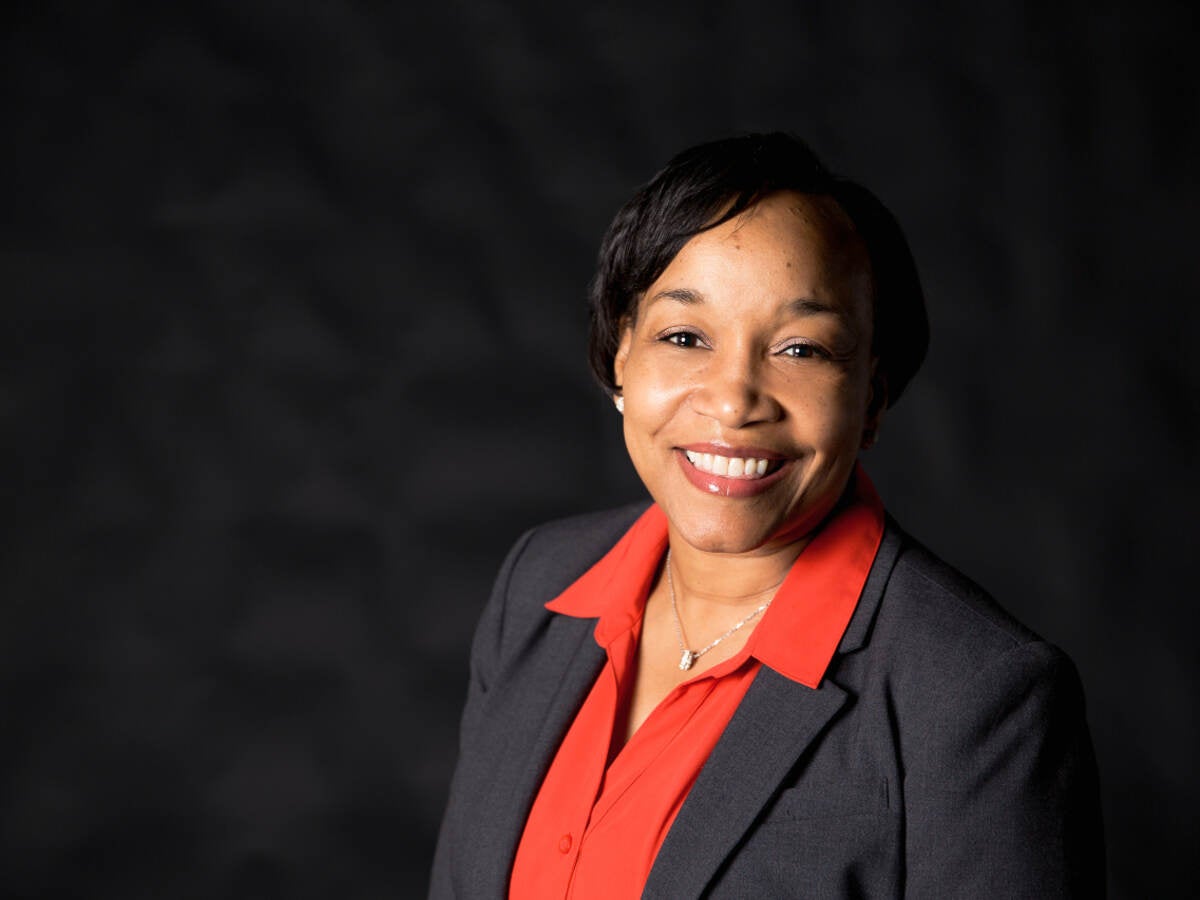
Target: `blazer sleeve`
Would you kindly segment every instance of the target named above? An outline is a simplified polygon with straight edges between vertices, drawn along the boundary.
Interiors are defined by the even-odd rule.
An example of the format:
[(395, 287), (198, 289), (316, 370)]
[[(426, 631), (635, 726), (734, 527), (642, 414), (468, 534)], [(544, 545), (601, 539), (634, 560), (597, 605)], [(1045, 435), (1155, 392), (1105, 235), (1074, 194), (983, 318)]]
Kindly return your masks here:
[(429, 894), (430, 900), (447, 900), (456, 896), (451, 879), (452, 842), (455, 830), (455, 819), (462, 806), (461, 774), (469, 761), (475, 731), (489, 690), (497, 674), (504, 632), (505, 608), (512, 573), (534, 533), (532, 528), (520, 538), (509, 552), (499, 571), (488, 602), (479, 620), (472, 643), (466, 701), (460, 723), (459, 756), (439, 834), (432, 867)]
[(903, 780), (906, 809), (906, 895), (913, 897), (1103, 897), (1105, 890), (1104, 848), (1095, 761), (1086, 722), (1082, 688), (1074, 666), (1058, 648), (1037, 640), (1014, 646), (972, 674), (941, 703), (928, 721)]

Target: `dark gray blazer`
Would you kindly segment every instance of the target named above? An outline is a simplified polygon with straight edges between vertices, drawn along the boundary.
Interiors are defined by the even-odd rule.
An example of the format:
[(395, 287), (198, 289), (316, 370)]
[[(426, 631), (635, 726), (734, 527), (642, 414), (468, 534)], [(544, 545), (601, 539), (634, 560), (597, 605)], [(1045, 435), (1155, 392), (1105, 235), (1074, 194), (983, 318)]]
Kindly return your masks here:
[[(1015, 621), (972, 583), (918, 545), (890, 521), (860, 601), (824, 680), (815, 691), (763, 667), (701, 772), (657, 856), (643, 895), (650, 898), (1001, 897), (1011, 898), (1100, 897), (1104, 892), (1104, 857), (1096, 775), (1079, 679), (1068, 657)], [(459, 758), (434, 862), (430, 898), (481, 900), (504, 897), (516, 848), (533, 798), (560, 742), (606, 658), (593, 639), (594, 622), (551, 613), (542, 606), (579, 577), (615, 543), (642, 510), (632, 507), (545, 525), (522, 536), (504, 563), (474, 639)]]

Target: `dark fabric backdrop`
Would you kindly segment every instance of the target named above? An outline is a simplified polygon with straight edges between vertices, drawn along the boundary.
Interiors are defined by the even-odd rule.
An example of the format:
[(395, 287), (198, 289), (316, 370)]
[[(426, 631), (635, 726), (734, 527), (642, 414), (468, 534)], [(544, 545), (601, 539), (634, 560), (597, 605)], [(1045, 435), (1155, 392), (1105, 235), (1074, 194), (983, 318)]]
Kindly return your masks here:
[(745, 129), (790, 129), (808, 138), (833, 166), (872, 185), (904, 222), (924, 276), (934, 329), (929, 363), (887, 422), (867, 462), (895, 516), (1075, 658), (1085, 681), (1103, 781), (1115, 897), (1197, 895), (1198, 715), (1196, 635), (1197, 388), (1197, 20), (1185, 2), (979, 4), (819, 2), (513, 4), (489, 1), (414, 4), (215, 2), (14, 4), (3, 13), (2, 298), (3, 543), (0, 624), (0, 893), (15, 897), (420, 897), (452, 763), (470, 632), (504, 550), (530, 523), (639, 496), (612, 410), (586, 372), (584, 291), (601, 233), (617, 206), (676, 149)]

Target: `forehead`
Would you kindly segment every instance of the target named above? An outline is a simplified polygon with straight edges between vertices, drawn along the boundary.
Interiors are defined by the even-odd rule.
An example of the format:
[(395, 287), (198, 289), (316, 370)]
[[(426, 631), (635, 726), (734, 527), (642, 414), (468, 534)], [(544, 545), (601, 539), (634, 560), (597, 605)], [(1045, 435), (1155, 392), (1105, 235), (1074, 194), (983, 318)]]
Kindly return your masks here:
[(769, 195), (738, 215), (720, 225), (699, 234), (693, 240), (731, 241), (736, 245), (747, 236), (775, 246), (778, 250), (806, 256), (826, 267), (838, 269), (862, 268), (868, 265), (865, 249), (849, 217), (835, 199), (826, 195), (812, 195), (791, 191), (781, 191)]
[(704, 293), (706, 284), (766, 297), (777, 293), (790, 295), (776, 297), (777, 301), (811, 298), (832, 301), (871, 318), (871, 281), (869, 256), (849, 217), (832, 197), (787, 191), (768, 195), (749, 209), (692, 237), (680, 250), (642, 299), (653, 299), (660, 288), (682, 287)]

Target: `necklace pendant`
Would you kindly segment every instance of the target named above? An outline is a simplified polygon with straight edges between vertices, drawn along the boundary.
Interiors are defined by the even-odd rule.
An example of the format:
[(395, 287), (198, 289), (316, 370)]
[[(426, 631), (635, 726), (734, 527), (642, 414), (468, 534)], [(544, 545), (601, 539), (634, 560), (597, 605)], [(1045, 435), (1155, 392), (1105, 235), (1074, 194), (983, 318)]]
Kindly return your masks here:
[(678, 667), (682, 671), (689, 671), (695, 661), (697, 654), (689, 650), (685, 649), (682, 653)]

